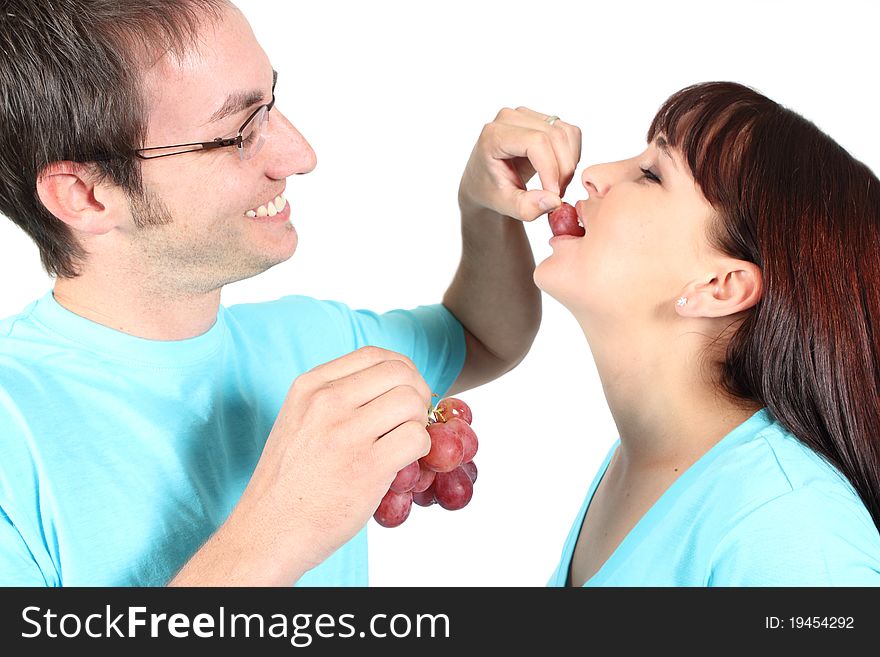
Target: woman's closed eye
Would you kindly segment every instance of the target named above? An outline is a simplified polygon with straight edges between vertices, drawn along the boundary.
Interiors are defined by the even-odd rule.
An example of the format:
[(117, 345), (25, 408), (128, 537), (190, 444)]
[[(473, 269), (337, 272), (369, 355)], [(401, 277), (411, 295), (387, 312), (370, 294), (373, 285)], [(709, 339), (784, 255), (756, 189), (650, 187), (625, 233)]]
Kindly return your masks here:
[(647, 180), (651, 182), (658, 183), (658, 184), (662, 182), (658, 175), (649, 169), (644, 168), (640, 167), (642, 174), (642, 178)]

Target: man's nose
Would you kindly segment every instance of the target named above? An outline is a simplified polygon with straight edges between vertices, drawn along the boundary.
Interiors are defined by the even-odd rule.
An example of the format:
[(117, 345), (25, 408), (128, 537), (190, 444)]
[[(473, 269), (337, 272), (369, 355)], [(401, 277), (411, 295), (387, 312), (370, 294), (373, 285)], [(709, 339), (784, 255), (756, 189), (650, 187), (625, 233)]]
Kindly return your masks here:
[(304, 174), (313, 170), (317, 162), (314, 150), (305, 138), (276, 107), (269, 118), (269, 131), (264, 148), (268, 149), (267, 158), (267, 175), (274, 179), (283, 179), (291, 175)]

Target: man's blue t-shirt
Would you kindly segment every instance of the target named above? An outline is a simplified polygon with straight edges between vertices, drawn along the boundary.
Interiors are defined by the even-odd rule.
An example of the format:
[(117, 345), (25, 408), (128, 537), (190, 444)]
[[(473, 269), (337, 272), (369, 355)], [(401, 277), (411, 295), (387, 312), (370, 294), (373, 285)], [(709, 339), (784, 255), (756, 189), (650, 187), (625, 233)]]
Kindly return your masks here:
[[(765, 407), (732, 431), (678, 477), (626, 536), (601, 568), (586, 582), (584, 586), (880, 586), (880, 536), (868, 510), (851, 485), (836, 468), (786, 430)], [(565, 587), (572, 556), (589, 504), (619, 443), (618, 439), (608, 453), (597, 474), (564, 545), (562, 558), (548, 585)]]
[[(82, 318), (57, 304), (51, 292), (17, 315), (0, 322), (0, 585), (48, 586), (165, 585), (229, 515), (249, 480), (291, 383), (302, 373), (368, 344), (378, 346), (410, 356), (433, 391), (442, 397), (460, 373), (466, 355), (462, 325), (441, 304), (379, 314), (352, 309), (340, 303), (291, 295), (273, 302), (220, 307), (214, 327), (198, 337), (179, 341), (156, 341), (134, 337)], [(367, 585), (366, 527), (322, 564), (302, 576), (298, 585)]]

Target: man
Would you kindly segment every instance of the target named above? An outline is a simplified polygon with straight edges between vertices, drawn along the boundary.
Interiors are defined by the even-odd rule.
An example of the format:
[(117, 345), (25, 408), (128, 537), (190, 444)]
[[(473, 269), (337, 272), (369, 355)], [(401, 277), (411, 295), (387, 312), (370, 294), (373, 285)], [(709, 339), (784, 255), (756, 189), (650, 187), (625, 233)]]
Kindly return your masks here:
[[(301, 296), (228, 308), (219, 305), (222, 285), (258, 274), (292, 256), (297, 244), (284, 179), (311, 171), (317, 161), (309, 144), (273, 103), (276, 74), (241, 13), (223, 0), (57, 0), (50, 4), (8, 0), (0, 17), (2, 143), (0, 147), (0, 209), (37, 241), (45, 268), (57, 278), (52, 292), (0, 325), (0, 583), (26, 585), (366, 585), (366, 524), (398, 470), (428, 452), (426, 413), (432, 394), (456, 393), (492, 380), (515, 366), (529, 350), (540, 320), (540, 297), (531, 280), (534, 263), (521, 222), (556, 207), (580, 157), (578, 129), (526, 110), (506, 110), (483, 131), (461, 182), (463, 261), (441, 304), (379, 315)], [(545, 190), (524, 190), (537, 167)]]

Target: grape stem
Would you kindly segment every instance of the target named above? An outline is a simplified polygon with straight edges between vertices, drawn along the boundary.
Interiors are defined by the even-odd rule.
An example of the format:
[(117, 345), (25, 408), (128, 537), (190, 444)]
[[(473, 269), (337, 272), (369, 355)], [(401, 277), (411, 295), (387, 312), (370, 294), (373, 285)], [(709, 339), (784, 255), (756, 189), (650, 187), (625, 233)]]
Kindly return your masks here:
[[(430, 424), (439, 422), (443, 423), (446, 422), (445, 415), (440, 411), (435, 404), (434, 406), (428, 408), (428, 423)], [(433, 396), (437, 396), (435, 393)]]

